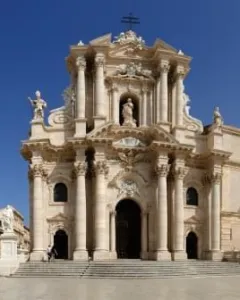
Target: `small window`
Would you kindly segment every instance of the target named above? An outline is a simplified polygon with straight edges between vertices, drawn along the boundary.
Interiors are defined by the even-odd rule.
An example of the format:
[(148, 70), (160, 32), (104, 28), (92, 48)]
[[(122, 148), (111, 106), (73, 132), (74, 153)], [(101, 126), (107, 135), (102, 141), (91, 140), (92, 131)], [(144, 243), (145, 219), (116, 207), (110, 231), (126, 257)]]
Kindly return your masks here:
[(193, 188), (191, 187), (187, 189), (186, 197), (186, 201), (187, 205), (198, 206), (198, 193), (195, 188)]
[(54, 188), (54, 202), (67, 202), (68, 200), (68, 191), (66, 185), (62, 183), (57, 183)]

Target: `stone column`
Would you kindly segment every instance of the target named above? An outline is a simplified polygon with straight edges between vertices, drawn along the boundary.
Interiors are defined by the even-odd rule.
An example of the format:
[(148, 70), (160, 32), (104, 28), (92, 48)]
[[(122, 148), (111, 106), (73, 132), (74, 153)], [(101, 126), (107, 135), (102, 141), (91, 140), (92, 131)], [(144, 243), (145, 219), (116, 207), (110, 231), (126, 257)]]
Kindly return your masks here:
[(155, 110), (156, 108), (155, 115), (156, 120), (155, 118), (155, 121), (157, 125), (160, 121), (160, 112), (161, 108), (160, 101), (160, 94), (161, 84), (161, 80), (160, 75), (157, 79), (156, 83), (155, 96)]
[(183, 97), (184, 88), (183, 81), (185, 73), (184, 74), (184, 69), (182, 66), (178, 66), (176, 70), (176, 125), (179, 126), (183, 126), (183, 112), (184, 108)]
[(116, 252), (116, 211), (111, 211), (110, 218), (110, 231), (111, 233), (110, 244), (111, 258), (115, 258), (117, 257)]
[(184, 165), (184, 161), (179, 163), (175, 162), (174, 174), (175, 178), (175, 192), (174, 213), (175, 217), (174, 228), (174, 233), (173, 254), (173, 259), (176, 260), (180, 260), (187, 259), (187, 255), (185, 250), (184, 247), (185, 244), (184, 239), (184, 208), (183, 187), (183, 180), (186, 175), (188, 170)]
[(160, 65), (160, 78), (161, 82), (160, 87), (161, 85), (160, 94), (160, 122), (167, 123), (168, 121), (168, 72), (170, 67), (168, 61), (162, 61)]
[(77, 68), (78, 68), (77, 87), (77, 95), (76, 99), (77, 103), (76, 104), (77, 108), (76, 117), (78, 119), (85, 119), (85, 72), (86, 62), (84, 57), (82, 55), (81, 57), (77, 57), (76, 62)]
[(103, 54), (99, 53), (97, 53), (95, 59), (96, 72), (95, 83), (95, 112), (97, 117), (105, 117), (105, 105), (104, 80), (104, 65), (105, 59)]
[(220, 229), (221, 227), (220, 220), (221, 222), (220, 215), (221, 206), (220, 208), (221, 201), (220, 194), (221, 172), (214, 172), (213, 176), (212, 177), (212, 195), (211, 222), (211, 259), (214, 260), (221, 260), (222, 258), (221, 250), (220, 245)]
[(145, 126), (147, 125), (147, 93), (148, 91), (146, 87), (145, 86), (142, 90), (142, 124), (140, 125)]
[(106, 191), (105, 176), (108, 172), (108, 168), (105, 160), (101, 161), (95, 161), (96, 183), (95, 182), (96, 194), (95, 204), (94, 225), (95, 247), (93, 255), (93, 259), (96, 260), (109, 259), (109, 254), (107, 250), (106, 239), (106, 216), (107, 218), (106, 209)]
[(143, 211), (141, 215), (141, 258), (143, 259), (147, 259), (148, 257), (148, 253), (147, 244), (148, 240), (147, 223), (147, 215), (148, 215), (146, 211)]
[(114, 84), (112, 87), (112, 120), (114, 124), (119, 124), (119, 112), (120, 114), (119, 110), (118, 95), (118, 89), (116, 85)]
[(156, 231), (157, 235), (156, 240), (156, 247), (155, 260), (171, 260), (171, 256), (169, 251), (167, 247), (168, 239), (168, 222), (167, 199), (167, 175), (169, 171), (169, 166), (167, 163), (167, 157), (164, 159), (166, 163), (159, 161), (156, 166), (156, 170), (158, 177), (158, 187), (156, 207), (156, 216), (157, 214), (156, 220), (157, 226)]
[(44, 213), (43, 209), (43, 205), (42, 182), (43, 168), (42, 164), (32, 164), (31, 169), (33, 177), (33, 197), (32, 202), (33, 208), (32, 212), (33, 214), (32, 219), (33, 217), (33, 242), (32, 240), (33, 247), (32, 251), (30, 255), (30, 260), (36, 261), (40, 261), (43, 259), (44, 255), (44, 250), (43, 235), (43, 217)]
[(76, 161), (74, 165), (75, 169), (76, 181), (76, 191), (75, 214), (75, 249), (73, 253), (73, 260), (88, 260), (88, 253), (86, 249), (86, 240), (87, 234), (86, 221), (87, 223), (86, 216), (86, 187), (85, 176), (87, 168), (85, 160), (85, 156), (83, 153), (83, 161)]

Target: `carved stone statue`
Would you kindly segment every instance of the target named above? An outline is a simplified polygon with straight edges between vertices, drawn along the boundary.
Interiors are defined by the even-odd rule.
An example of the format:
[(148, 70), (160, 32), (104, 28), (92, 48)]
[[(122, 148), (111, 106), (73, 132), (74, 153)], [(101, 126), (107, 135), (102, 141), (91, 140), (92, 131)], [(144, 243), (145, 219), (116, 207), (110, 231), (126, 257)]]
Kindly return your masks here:
[(128, 64), (122, 64), (118, 66), (114, 75), (119, 75), (123, 77), (130, 77), (135, 78), (144, 77), (149, 79), (153, 79), (151, 70), (143, 69), (143, 68), (141, 63), (137, 64), (133, 63), (135, 62), (131, 62)]
[(36, 94), (36, 98), (37, 99), (33, 100), (29, 97), (28, 99), (29, 99), (31, 103), (34, 108), (34, 116), (33, 118), (34, 120), (39, 119), (43, 119), (44, 117), (44, 107), (45, 109), (47, 107), (47, 103), (42, 99), (41, 100), (41, 95), (40, 91), (36, 91), (35, 96)]
[(127, 126), (136, 127), (136, 121), (133, 117), (133, 113), (134, 105), (131, 98), (128, 98), (126, 103), (123, 105), (122, 114), (124, 120), (123, 125), (123, 126)]
[(14, 218), (13, 211), (12, 207), (8, 205), (3, 211), (2, 214), (2, 221), (3, 231), (6, 232), (13, 232), (13, 220)]
[(223, 124), (223, 119), (219, 109), (219, 107), (215, 107), (213, 116), (214, 122), (214, 124), (218, 127), (222, 126)]

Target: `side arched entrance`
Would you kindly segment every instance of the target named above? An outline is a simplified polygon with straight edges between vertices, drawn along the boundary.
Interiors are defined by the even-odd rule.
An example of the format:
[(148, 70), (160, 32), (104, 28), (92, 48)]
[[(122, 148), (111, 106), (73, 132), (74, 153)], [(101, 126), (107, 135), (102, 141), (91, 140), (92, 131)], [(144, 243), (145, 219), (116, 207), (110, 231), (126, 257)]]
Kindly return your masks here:
[(189, 232), (189, 233), (186, 238), (186, 250), (188, 259), (198, 259), (198, 239), (197, 235), (193, 232)]
[(124, 199), (119, 202), (116, 207), (116, 243), (117, 257), (124, 259), (135, 259), (140, 258), (141, 250), (141, 210), (138, 204), (134, 201), (130, 199)]
[(54, 245), (57, 253), (56, 258), (59, 259), (68, 259), (68, 236), (66, 232), (64, 230), (60, 229), (55, 233), (54, 238)]

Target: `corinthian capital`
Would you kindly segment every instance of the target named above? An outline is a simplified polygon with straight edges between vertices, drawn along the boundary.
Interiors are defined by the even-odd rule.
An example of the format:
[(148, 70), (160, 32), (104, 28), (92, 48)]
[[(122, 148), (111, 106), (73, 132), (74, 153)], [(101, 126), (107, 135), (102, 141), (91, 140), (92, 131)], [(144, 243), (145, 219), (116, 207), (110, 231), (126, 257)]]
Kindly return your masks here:
[(78, 56), (80, 57), (77, 57), (76, 61), (76, 65), (78, 68), (79, 69), (85, 69), (86, 65), (86, 61), (84, 57), (82, 56)]
[(188, 168), (183, 166), (175, 166), (174, 171), (174, 173), (173, 173), (176, 179), (178, 179), (183, 180), (185, 176), (186, 176), (188, 172)]
[(30, 170), (29, 170), (33, 177), (42, 177), (43, 173), (44, 173), (43, 166), (42, 164), (34, 164), (30, 165)]
[(85, 176), (87, 168), (87, 163), (84, 161), (80, 162), (78, 162), (74, 163), (74, 172), (76, 176)]
[(102, 174), (107, 175), (109, 170), (109, 166), (108, 168), (106, 161), (95, 161), (94, 165), (95, 167), (95, 171), (97, 175), (100, 174)]
[(222, 177), (222, 173), (220, 172), (214, 172), (211, 176), (211, 180), (213, 184), (220, 184), (221, 182)]
[(166, 177), (169, 171), (170, 167), (170, 165), (166, 164), (157, 164), (155, 168), (155, 170), (158, 176), (162, 177)]
[(105, 62), (105, 58), (104, 55), (99, 53), (100, 54), (96, 54), (95, 61), (96, 68), (97, 67), (103, 67)]

